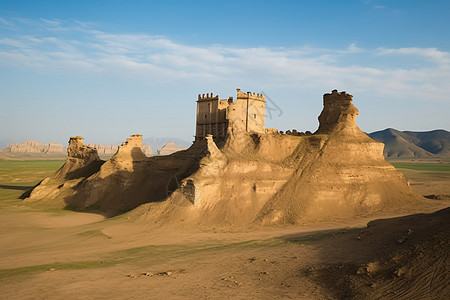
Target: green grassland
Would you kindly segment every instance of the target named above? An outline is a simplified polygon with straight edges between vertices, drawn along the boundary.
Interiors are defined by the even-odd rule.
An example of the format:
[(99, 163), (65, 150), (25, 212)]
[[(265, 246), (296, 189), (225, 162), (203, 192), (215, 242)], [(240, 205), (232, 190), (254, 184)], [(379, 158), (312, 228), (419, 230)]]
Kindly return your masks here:
[(63, 165), (64, 161), (60, 160), (48, 160), (18, 161), (0, 160), (0, 201), (16, 199), (24, 192), (28, 190), (45, 178), (52, 175), (53, 173)]
[(450, 163), (448, 162), (433, 163), (421, 162), (412, 162), (414, 161), (408, 162), (399, 162), (394, 161), (390, 162), (395, 168), (400, 169), (405, 169), (421, 171), (445, 172), (450, 172)]

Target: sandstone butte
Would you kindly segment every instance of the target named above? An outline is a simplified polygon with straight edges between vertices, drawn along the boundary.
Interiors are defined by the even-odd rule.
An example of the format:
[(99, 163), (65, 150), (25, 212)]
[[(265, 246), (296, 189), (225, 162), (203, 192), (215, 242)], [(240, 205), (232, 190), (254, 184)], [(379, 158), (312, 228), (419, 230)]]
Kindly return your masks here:
[(319, 127), (314, 134), (286, 134), (264, 127), (265, 97), (251, 92), (244, 94), (238, 90), (237, 99), (221, 100), (214, 95), (200, 96), (197, 102), (197, 125), (196, 140), (188, 149), (166, 156), (147, 157), (142, 150), (142, 135), (135, 134), (128, 138), (108, 161), (102, 161), (94, 148), (84, 145), (82, 137), (70, 137), (67, 161), (53, 176), (45, 179), (22, 196), (27, 203), (43, 206), (83, 210), (96, 210), (109, 217), (128, 212), (128, 217), (147, 221), (153, 224), (172, 224), (238, 227), (258, 225), (274, 225), (303, 224), (307, 222), (369, 214), (388, 209), (407, 207), (416, 204), (420, 198), (412, 192), (407, 181), (395, 168), (383, 159), (383, 144), (371, 139), (356, 126), (358, 111), (353, 104), (351, 95), (335, 90), (323, 97), (323, 109), (319, 117)]

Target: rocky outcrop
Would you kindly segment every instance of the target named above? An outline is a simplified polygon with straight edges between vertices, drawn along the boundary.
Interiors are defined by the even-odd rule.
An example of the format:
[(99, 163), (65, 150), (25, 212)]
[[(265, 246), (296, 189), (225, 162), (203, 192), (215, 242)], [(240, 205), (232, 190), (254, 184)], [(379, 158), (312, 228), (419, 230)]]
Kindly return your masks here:
[(352, 102), (352, 95), (347, 94), (345, 91), (339, 93), (337, 90), (333, 90), (330, 94), (324, 94), (323, 99), (323, 109), (318, 118), (320, 124), (318, 130), (314, 133), (319, 134), (327, 134), (341, 130), (350, 131), (357, 131), (356, 118), (359, 112)]
[(54, 206), (58, 207), (63, 206), (64, 200), (71, 195), (74, 187), (78, 185), (82, 181), (99, 171), (101, 166), (104, 162), (98, 156), (96, 149), (85, 145), (82, 137), (78, 136), (69, 138), (69, 145), (67, 149), (67, 158), (64, 164), (53, 176), (46, 178), (30, 191), (23, 194), (21, 198), (28, 198), (28, 201), (38, 201), (42, 200), (48, 203), (50, 202), (52, 207)]
[[(106, 162), (100, 160), (95, 149), (83, 144), (81, 137), (70, 138), (68, 156), (64, 166), (51, 177), (45, 179), (29, 193), (24, 194), (25, 201), (29, 203), (38, 203), (52, 207), (62, 207), (74, 209), (100, 209), (105, 215), (110, 216), (128, 211), (143, 203), (163, 200), (180, 186), (180, 181), (194, 172), (198, 163), (196, 156), (190, 158), (173, 156), (152, 157), (148, 158), (142, 150), (142, 135), (135, 134), (122, 143), (114, 155)], [(199, 154), (201, 150), (197, 149), (191, 153)]]
[[(32, 193), (29, 201), (39, 201), (43, 199), (64, 199), (66, 206), (78, 209), (97, 208), (109, 215), (115, 215), (144, 204), (131, 215), (155, 224), (176, 223), (211, 226), (247, 226), (251, 224), (301, 224), (306, 222), (371, 213), (384, 209), (413, 205), (417, 198), (411, 191), (406, 180), (391, 165), (384, 161), (382, 144), (372, 140), (357, 127), (355, 123), (358, 111), (352, 104), (352, 96), (342, 92), (335, 91), (324, 95), (324, 108), (319, 117), (320, 126), (314, 135), (285, 135), (273, 130), (266, 132), (239, 131), (237, 127), (230, 126), (226, 141), (220, 145), (216, 144), (212, 136), (196, 140), (189, 149), (164, 156), (146, 157), (142, 150), (142, 135), (133, 135), (119, 147), (117, 153), (94, 172), (89, 172), (72, 179), (56, 174), (52, 183), (44, 182), (34, 190), (47, 186), (49, 191), (44, 198), (39, 198)], [(75, 158), (71, 149), (83, 149), (81, 157), (93, 157), (82, 163), (98, 161), (98, 157), (92, 156), (80, 143), (76, 148), (69, 146), (69, 158)]]
[(57, 171), (53, 177), (54, 179), (63, 180), (68, 180), (81, 177), (87, 177), (91, 174), (97, 171), (102, 162), (99, 157), (97, 151), (93, 148), (86, 145), (83, 143), (84, 138), (78, 136), (70, 138), (67, 152), (68, 156), (64, 165)]

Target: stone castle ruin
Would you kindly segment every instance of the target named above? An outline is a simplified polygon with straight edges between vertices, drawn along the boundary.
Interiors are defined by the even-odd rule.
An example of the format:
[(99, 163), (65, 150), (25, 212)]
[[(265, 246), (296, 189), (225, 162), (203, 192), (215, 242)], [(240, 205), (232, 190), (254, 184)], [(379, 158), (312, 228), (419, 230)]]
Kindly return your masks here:
[(127, 217), (139, 218), (154, 224), (178, 224), (197, 226), (238, 226), (284, 224), (301, 224), (311, 221), (373, 213), (384, 209), (397, 208), (413, 204), (418, 198), (411, 190), (405, 178), (383, 159), (383, 145), (371, 139), (356, 126), (356, 118), (358, 114), (351, 95), (335, 90), (323, 97), (323, 109), (319, 117), (319, 128), (312, 134), (281, 134), (278, 130), (265, 129), (265, 96), (254, 93), (244, 93), (237, 89), (237, 98), (220, 99), (212, 94), (198, 95), (195, 142), (188, 149), (164, 156), (147, 157), (142, 151), (142, 135), (135, 134), (126, 140), (108, 161), (101, 160), (94, 148), (84, 145), (81, 137), (70, 138), (66, 163), (51, 177), (45, 179), (30, 191), (22, 196), (28, 204), (82, 210), (97, 210), (110, 217), (133, 210)]
[(251, 132), (264, 133), (265, 129), (265, 96), (258, 93), (252, 93), (250, 92), (244, 93), (237, 89), (237, 94), (236, 101), (233, 102), (233, 96), (226, 99), (219, 99), (218, 95), (214, 96), (213, 93), (209, 94), (198, 95), (197, 106), (196, 131), (195, 139), (199, 139), (204, 138), (208, 135), (212, 135), (216, 141), (226, 139), (230, 126), (245, 132)]

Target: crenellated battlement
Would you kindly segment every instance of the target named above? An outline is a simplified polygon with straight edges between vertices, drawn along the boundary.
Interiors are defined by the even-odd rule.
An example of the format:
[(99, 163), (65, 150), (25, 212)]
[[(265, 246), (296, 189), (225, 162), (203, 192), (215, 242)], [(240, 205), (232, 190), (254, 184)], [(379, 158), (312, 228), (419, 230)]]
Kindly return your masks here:
[(253, 92), (246, 92), (248, 93), (241, 92), (241, 90), (240, 89), (236, 89), (237, 93), (237, 99), (246, 99), (253, 100), (264, 101), (265, 103), (265, 96), (262, 94)]
[(215, 100), (219, 100), (219, 96), (217, 94), (215, 97), (213, 93), (208, 93), (206, 94), (198, 94), (198, 101), (206, 101)]

